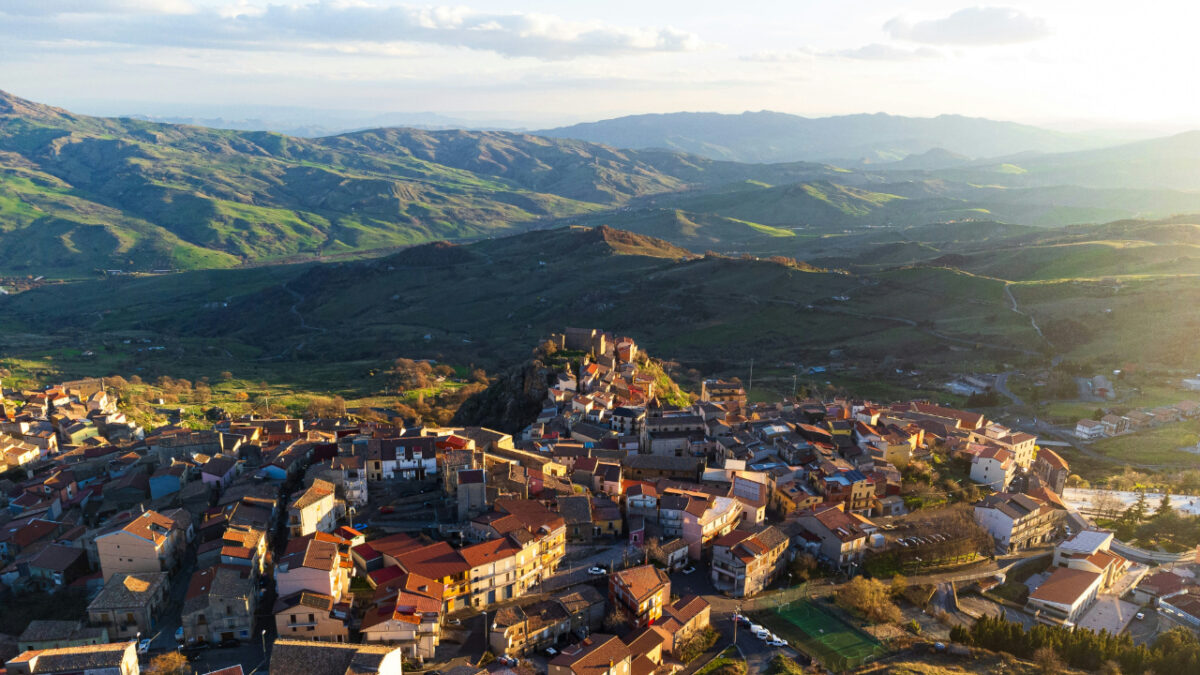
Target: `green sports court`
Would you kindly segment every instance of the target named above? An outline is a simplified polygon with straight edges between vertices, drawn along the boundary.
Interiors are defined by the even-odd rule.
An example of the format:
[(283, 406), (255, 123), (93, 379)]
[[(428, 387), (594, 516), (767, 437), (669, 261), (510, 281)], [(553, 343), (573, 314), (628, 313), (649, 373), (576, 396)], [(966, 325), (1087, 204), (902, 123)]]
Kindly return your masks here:
[(791, 603), (753, 613), (766, 626), (801, 650), (833, 670), (843, 670), (859, 666), (879, 656), (884, 650), (878, 641), (807, 599), (799, 599)]

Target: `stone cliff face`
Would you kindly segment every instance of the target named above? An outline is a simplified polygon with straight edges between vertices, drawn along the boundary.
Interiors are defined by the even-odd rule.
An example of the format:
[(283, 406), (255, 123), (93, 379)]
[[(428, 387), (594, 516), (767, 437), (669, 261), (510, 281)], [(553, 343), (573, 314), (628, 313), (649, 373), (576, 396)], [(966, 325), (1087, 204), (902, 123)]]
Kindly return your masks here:
[(465, 401), (455, 414), (451, 424), (461, 425), (483, 426), (515, 434), (536, 420), (546, 398), (550, 379), (556, 371), (544, 363), (539, 354), (519, 367), (513, 368), (497, 379), (483, 391)]

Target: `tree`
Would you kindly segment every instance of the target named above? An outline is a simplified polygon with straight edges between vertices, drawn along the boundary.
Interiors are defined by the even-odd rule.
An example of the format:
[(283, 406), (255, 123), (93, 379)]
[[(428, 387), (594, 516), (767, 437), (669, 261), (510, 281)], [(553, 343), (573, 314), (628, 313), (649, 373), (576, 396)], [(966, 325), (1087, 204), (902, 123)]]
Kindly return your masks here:
[(1134, 505), (1127, 510), (1131, 521), (1135, 524), (1140, 523), (1145, 520), (1148, 508), (1144, 492), (1139, 491), (1137, 500)]
[(633, 624), (633, 618), (625, 607), (619, 603), (613, 602), (610, 610), (603, 620), (603, 627), (606, 632), (616, 634), (623, 634), (629, 630)]
[(1173, 508), (1170, 499), (1170, 493), (1164, 492), (1162, 499), (1154, 514), (1154, 519), (1163, 519), (1173, 514)]
[(1104, 662), (1099, 670), (1099, 675), (1122, 675), (1121, 669), (1118, 663), (1112, 659)]
[(816, 558), (812, 554), (803, 553), (796, 556), (789, 566), (789, 571), (792, 575), (792, 580), (800, 582), (804, 582), (813, 578), (819, 568), (819, 564)]
[(155, 656), (141, 672), (147, 675), (191, 675), (193, 671), (184, 655), (178, 652), (171, 651)]
[(1033, 655), (1033, 660), (1042, 675), (1057, 675), (1065, 669), (1065, 664), (1054, 649), (1048, 646), (1037, 649)]
[(835, 598), (838, 605), (861, 614), (872, 621), (880, 623), (898, 623), (902, 617), (899, 608), (891, 601), (889, 587), (879, 580), (859, 576), (837, 589)]
[(891, 580), (890, 589), (891, 595), (894, 597), (898, 597), (902, 595), (908, 587), (908, 581), (902, 574), (895, 574)]
[(1112, 518), (1120, 508), (1122, 503), (1112, 492), (1105, 490), (1095, 492), (1092, 501), (1092, 508), (1100, 515), (1107, 518)]

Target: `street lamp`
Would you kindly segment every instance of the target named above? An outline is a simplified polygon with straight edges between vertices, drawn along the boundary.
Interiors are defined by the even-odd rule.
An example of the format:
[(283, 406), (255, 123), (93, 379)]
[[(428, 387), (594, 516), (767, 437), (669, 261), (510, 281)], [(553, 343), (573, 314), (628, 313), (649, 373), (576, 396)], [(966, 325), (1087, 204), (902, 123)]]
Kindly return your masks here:
[(733, 642), (736, 646), (737, 640), (737, 634), (738, 626), (740, 622), (741, 611), (740, 604), (736, 605), (735, 606), (734, 623)]

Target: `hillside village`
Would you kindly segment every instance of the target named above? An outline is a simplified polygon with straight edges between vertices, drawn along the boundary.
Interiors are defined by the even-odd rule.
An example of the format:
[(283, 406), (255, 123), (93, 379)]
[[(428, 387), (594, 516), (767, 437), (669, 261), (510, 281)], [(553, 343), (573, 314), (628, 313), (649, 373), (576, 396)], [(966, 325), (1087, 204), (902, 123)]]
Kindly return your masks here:
[[(9, 673), (139, 672), (164, 655), (179, 654), (197, 673), (394, 672), (599, 674), (690, 673), (732, 648), (755, 670), (777, 656), (842, 672), (927, 639), (937, 652), (981, 617), (1005, 616), (1022, 624), (1129, 634), (1144, 643), (1174, 626), (1200, 627), (1200, 586), (1188, 555), (1166, 556), (1124, 544), (1063, 502), (1069, 464), (1032, 435), (931, 401), (799, 400), (751, 403), (740, 381), (704, 380), (697, 397), (683, 397), (631, 338), (593, 329), (567, 329), (540, 346), (562, 365), (546, 375), (542, 407), (518, 434), (476, 426), (419, 427), (401, 419), (231, 417), (214, 409), (210, 428), (142, 428), (127, 419), (101, 380), (79, 380), (37, 390), (2, 390), (0, 444), (6, 471), (0, 483), (0, 592), (6, 607), (25, 607), (4, 662)], [(885, 632), (867, 625), (846, 591), (870, 578), (892, 583), (904, 617)], [(829, 613), (865, 651), (841, 651), (779, 609), (788, 605)]]

